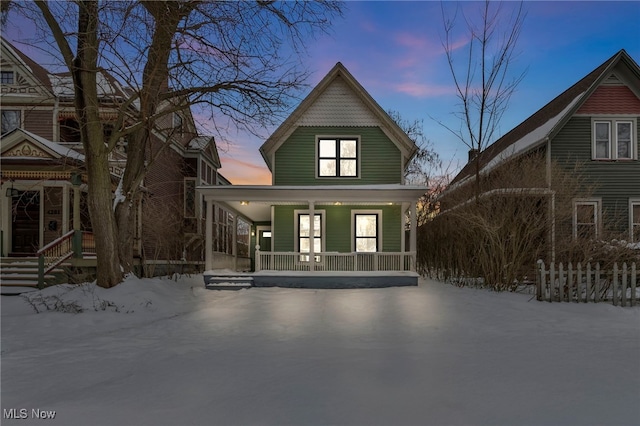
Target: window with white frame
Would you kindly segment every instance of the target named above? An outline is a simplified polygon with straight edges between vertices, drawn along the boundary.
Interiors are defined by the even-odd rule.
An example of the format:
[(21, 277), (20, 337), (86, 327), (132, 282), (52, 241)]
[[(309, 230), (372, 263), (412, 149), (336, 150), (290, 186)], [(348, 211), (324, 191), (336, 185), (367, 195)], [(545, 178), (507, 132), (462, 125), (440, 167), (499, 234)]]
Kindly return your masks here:
[(379, 217), (379, 213), (363, 212), (361, 213), (354, 213), (354, 247), (356, 252), (376, 252), (380, 250)]
[(4, 134), (16, 128), (20, 127), (21, 123), (21, 110), (2, 110), (0, 118), (0, 134)]
[(573, 236), (577, 239), (593, 239), (597, 238), (599, 233), (600, 211), (600, 204), (599, 200), (576, 200), (573, 204)]
[(358, 177), (358, 138), (353, 137), (337, 138), (329, 137), (325, 138), (323, 137), (318, 139), (318, 177), (342, 177), (351, 178)]
[[(300, 253), (310, 253), (311, 244), (312, 244), (310, 231), (311, 229), (311, 223), (310, 214), (307, 212), (296, 212), (297, 223), (297, 248)], [(314, 253), (318, 253), (322, 252), (323, 244), (323, 213), (316, 212), (314, 215), (313, 222), (314, 232), (313, 243)], [(303, 255), (301, 254), (299, 260), (305, 262), (309, 262), (309, 255)], [(320, 256), (315, 256), (315, 261), (320, 262)]]
[(596, 160), (630, 160), (635, 158), (634, 146), (634, 120), (620, 119), (602, 120), (598, 119), (593, 121), (593, 137), (592, 158)]
[(640, 243), (640, 199), (632, 199), (629, 206), (630, 220), (630, 237), (632, 242), (636, 243)]

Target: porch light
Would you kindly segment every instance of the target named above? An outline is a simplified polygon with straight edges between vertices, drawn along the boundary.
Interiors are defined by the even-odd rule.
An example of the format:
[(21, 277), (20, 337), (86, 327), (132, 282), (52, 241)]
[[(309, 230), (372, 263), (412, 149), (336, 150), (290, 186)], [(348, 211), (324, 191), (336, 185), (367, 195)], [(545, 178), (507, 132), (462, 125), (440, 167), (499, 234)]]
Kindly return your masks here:
[(249, 202), (248, 201), (242, 201), (239, 203), (243, 206), (245, 206), (249, 205)]
[(334, 204), (335, 206), (339, 206), (343, 204), (340, 202), (335, 202)]

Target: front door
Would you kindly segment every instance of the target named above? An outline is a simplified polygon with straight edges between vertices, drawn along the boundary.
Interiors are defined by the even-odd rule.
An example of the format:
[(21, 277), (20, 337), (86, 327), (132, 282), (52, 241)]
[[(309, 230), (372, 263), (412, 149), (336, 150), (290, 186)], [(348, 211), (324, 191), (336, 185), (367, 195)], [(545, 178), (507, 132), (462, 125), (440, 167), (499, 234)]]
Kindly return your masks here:
[(32, 254), (36, 253), (39, 247), (40, 235), (40, 191), (19, 191), (12, 199), (12, 246), (11, 250), (13, 254)]
[(260, 229), (259, 232), (259, 236), (258, 243), (260, 246), (260, 251), (271, 251), (271, 230), (269, 229)]

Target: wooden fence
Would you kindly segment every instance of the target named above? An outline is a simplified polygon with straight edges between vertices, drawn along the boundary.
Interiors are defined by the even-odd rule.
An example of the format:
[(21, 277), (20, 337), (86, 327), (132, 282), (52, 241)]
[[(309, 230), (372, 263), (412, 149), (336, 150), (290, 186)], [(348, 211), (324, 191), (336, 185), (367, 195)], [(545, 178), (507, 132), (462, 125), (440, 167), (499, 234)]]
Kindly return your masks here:
[(612, 270), (601, 270), (599, 263), (587, 263), (585, 267), (579, 262), (575, 267), (570, 262), (566, 266), (561, 263), (557, 264), (551, 263), (547, 269), (544, 262), (539, 262), (539, 269), (537, 280), (536, 296), (538, 301), (559, 302), (608, 302), (614, 305), (627, 306), (635, 306), (637, 302), (637, 291), (640, 284), (639, 273), (635, 263), (623, 263), (620, 268), (616, 262)]

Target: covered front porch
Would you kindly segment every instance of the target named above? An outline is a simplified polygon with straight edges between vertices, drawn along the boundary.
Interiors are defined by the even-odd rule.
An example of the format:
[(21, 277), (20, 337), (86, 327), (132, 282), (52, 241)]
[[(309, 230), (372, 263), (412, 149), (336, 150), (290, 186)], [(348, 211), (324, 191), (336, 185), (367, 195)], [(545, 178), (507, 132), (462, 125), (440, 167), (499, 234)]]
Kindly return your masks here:
[(333, 185), (329, 186), (242, 186), (198, 187), (206, 204), (205, 277), (217, 275), (214, 266), (212, 205), (223, 204), (226, 208), (251, 221), (251, 240), (250, 249), (255, 282), (266, 285), (307, 286), (302, 284), (315, 281), (314, 287), (327, 287), (320, 282), (355, 282), (358, 276), (372, 282), (385, 275), (386, 286), (414, 277), (410, 281), (417, 283), (416, 264), (416, 201), (427, 189), (423, 187), (396, 185)]

